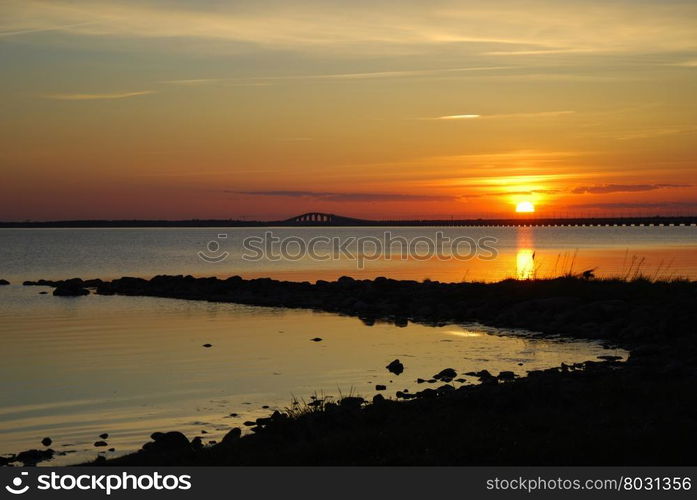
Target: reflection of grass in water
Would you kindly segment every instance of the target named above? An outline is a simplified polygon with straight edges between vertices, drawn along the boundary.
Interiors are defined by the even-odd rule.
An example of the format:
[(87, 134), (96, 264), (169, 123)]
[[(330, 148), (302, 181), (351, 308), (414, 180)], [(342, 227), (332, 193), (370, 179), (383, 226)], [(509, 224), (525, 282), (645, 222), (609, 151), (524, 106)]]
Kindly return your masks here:
[(634, 281), (665, 282), (690, 281), (686, 276), (676, 276), (672, 268), (675, 259), (670, 259), (667, 263), (663, 258), (653, 270), (647, 267), (647, 261), (645, 257), (636, 255), (629, 256), (629, 250), (626, 250), (623, 260), (622, 269), (617, 275), (610, 275), (599, 278), (594, 274), (600, 267), (595, 267), (579, 271), (576, 270), (578, 253), (578, 248), (572, 252), (565, 252), (557, 254), (550, 272), (545, 274), (541, 272), (545, 264), (544, 259), (536, 259), (536, 254), (532, 253), (532, 270), (529, 277), (525, 278), (518, 276), (510, 279), (529, 280), (563, 278), (597, 279), (608, 281), (621, 281), (630, 282)]

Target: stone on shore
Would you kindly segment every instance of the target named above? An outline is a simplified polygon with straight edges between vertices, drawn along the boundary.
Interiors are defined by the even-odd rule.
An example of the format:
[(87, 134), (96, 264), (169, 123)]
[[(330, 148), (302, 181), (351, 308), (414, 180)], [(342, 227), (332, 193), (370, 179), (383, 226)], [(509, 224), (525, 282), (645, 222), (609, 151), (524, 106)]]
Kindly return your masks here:
[(156, 432), (151, 435), (153, 441), (143, 444), (143, 450), (150, 451), (159, 451), (163, 452), (189, 449), (191, 448), (191, 444), (184, 434), (178, 431), (171, 431), (166, 433)]
[(55, 453), (55, 451), (51, 449), (43, 450), (32, 449), (21, 452), (15, 456), (13, 461), (19, 462), (26, 466), (34, 466), (40, 462), (52, 459)]
[(442, 369), (439, 373), (434, 375), (433, 378), (437, 380), (441, 380), (447, 382), (449, 382), (457, 376), (457, 372), (453, 369), (451, 368)]

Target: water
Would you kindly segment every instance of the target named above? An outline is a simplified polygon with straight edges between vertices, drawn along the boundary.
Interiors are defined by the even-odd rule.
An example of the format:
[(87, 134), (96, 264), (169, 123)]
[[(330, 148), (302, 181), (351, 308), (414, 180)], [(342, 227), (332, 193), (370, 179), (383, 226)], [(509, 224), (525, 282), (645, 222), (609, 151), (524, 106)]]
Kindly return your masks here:
[[(40, 279), (61, 279), (73, 277), (109, 279), (126, 275), (148, 277), (158, 274), (187, 274), (222, 277), (237, 274), (246, 277), (262, 276), (296, 280), (334, 279), (342, 275), (370, 278), (382, 275), (403, 279), (454, 281), (471, 280), (494, 281), (512, 277), (551, 276), (570, 271), (578, 272), (592, 268), (597, 276), (626, 276), (641, 272), (651, 276), (670, 277), (682, 276), (697, 279), (697, 227), (658, 227), (419, 228), (272, 228), (273, 235), (281, 238), (289, 236), (299, 237), (306, 241), (317, 236), (347, 238), (357, 235), (383, 238), (384, 232), (389, 231), (410, 241), (417, 237), (427, 236), (435, 240), (438, 231), (449, 237), (467, 236), (475, 240), (485, 237), (495, 238), (496, 258), (488, 260), (477, 258), (466, 260), (431, 258), (400, 259), (395, 253), (379, 259), (365, 261), (363, 268), (350, 258), (317, 261), (306, 257), (299, 260), (265, 260), (254, 262), (244, 260), (242, 242), (245, 237), (263, 235), (267, 229), (230, 228), (96, 229), (0, 229), (0, 277), (15, 282)], [(227, 258), (217, 263), (205, 262), (198, 253), (215, 257), (230, 253)], [(420, 256), (427, 255), (425, 244), (416, 248)], [(210, 241), (219, 247), (215, 253), (207, 249)]]
[[(450, 325), (438, 328), (409, 324), (405, 329), (383, 323), (368, 327), (356, 319), (331, 314), (140, 297), (96, 296), (62, 298), (39, 294), (41, 287), (21, 287), (22, 280), (134, 276), (148, 277), (159, 274), (267, 276), (299, 280), (332, 279), (342, 275), (451, 281), (470, 280), (492, 281), (509, 277), (526, 278), (594, 268), (597, 275), (623, 276), (641, 273), (662, 277), (681, 276), (697, 279), (696, 227), (628, 227), (622, 228), (442, 228), (447, 236), (495, 237), (498, 257), (492, 260), (390, 259), (388, 255), (359, 267), (352, 259), (248, 262), (242, 259), (242, 239), (266, 230), (201, 228), (186, 229), (0, 229), (0, 276), (14, 284), (0, 287), (0, 336), (4, 353), (0, 374), (6, 388), (0, 395), (0, 454), (40, 447), (42, 437), (51, 436), (54, 450), (65, 452), (50, 464), (74, 463), (94, 457), (99, 451), (92, 445), (104, 431), (114, 455), (138, 449), (153, 431), (179, 430), (206, 440), (219, 439), (230, 428), (288, 406), (294, 397), (308, 400), (315, 393), (334, 395), (355, 393), (372, 398), (376, 384), (387, 384), (389, 397), (399, 390), (424, 388), (415, 379), (426, 378), (449, 366), (461, 373), (486, 369), (493, 373), (509, 369), (523, 376), (529, 370), (594, 359), (601, 354), (627, 355), (592, 342), (540, 339), (522, 331), (488, 328), (477, 325)], [(300, 236), (306, 241), (315, 236), (383, 235), (385, 228), (273, 228), (277, 236)], [(393, 228), (393, 234), (406, 237), (435, 236), (436, 228)], [(396, 357), (403, 361), (407, 370), (398, 377), (383, 368)], [(197, 254), (200, 250), (215, 256), (227, 251), (230, 257), (217, 263), (204, 262)], [(207, 248), (211, 240), (220, 245), (212, 254)]]
[[(418, 377), (426, 379), (448, 366), (462, 373), (486, 369), (493, 373), (508, 369), (525, 376), (526, 371), (593, 359), (602, 354), (626, 355), (624, 351), (603, 349), (598, 343), (535, 338), (523, 331), (488, 328), (478, 325), (452, 325), (436, 328), (412, 324), (402, 329), (390, 324), (365, 325), (357, 319), (323, 313), (153, 298), (90, 295), (76, 299), (37, 294), (40, 288), (15, 286), (0, 287), (0, 334), (4, 350), (0, 376), (11, 389), (0, 392), (0, 454), (41, 447), (40, 440), (47, 435), (54, 440), (53, 449), (69, 453), (55, 458), (50, 464), (74, 463), (95, 457), (98, 451), (93, 445), (100, 433), (109, 432), (108, 446), (117, 448), (110, 456), (138, 449), (153, 431), (181, 430), (191, 437), (199, 435), (205, 440), (218, 439), (230, 428), (289, 406), (294, 397), (309, 402), (312, 394), (373, 396), (376, 384), (387, 384), (385, 395), (394, 397), (396, 390), (415, 391), (429, 385), (416, 383)], [(397, 357), (405, 364), (405, 372), (398, 376), (389, 373), (384, 366)], [(468, 383), (476, 383), (475, 377), (465, 377)]]

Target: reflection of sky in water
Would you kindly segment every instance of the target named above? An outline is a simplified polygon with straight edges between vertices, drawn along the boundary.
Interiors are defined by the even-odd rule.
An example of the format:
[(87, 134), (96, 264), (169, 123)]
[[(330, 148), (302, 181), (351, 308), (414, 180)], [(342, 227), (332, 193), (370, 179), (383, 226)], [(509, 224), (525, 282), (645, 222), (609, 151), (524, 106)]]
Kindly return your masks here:
[[(622, 227), (448, 228), (270, 228), (277, 237), (293, 236), (307, 239), (317, 236), (348, 238), (358, 236), (381, 237), (387, 229), (396, 237), (414, 238), (427, 236), (435, 239), (438, 230), (451, 239), (464, 236), (476, 240), (483, 237), (496, 238), (497, 258), (488, 260), (474, 258), (469, 260), (440, 259), (402, 260), (396, 246), (394, 258), (366, 262), (361, 270), (354, 261), (345, 258), (318, 261), (307, 258), (297, 261), (249, 261), (242, 259), (242, 241), (246, 236), (261, 235), (269, 229), (229, 228), (121, 229), (80, 229), (0, 230), (0, 277), (15, 282), (40, 279), (63, 279), (75, 276), (86, 278), (97, 277), (109, 279), (126, 275), (148, 277), (158, 274), (186, 274), (223, 277), (238, 274), (247, 277), (271, 277), (296, 280), (335, 279), (343, 275), (365, 278), (384, 276), (400, 279), (455, 281), (469, 280), (494, 281), (519, 276), (519, 260), (528, 260), (529, 251), (518, 254), (520, 250), (534, 250), (534, 272), (537, 277), (557, 276), (571, 269), (575, 272), (596, 268), (597, 276), (624, 276), (633, 257), (642, 258), (642, 270), (649, 274), (660, 268), (662, 277), (687, 276), (697, 280), (697, 227)], [(216, 264), (206, 263), (196, 255), (222, 232), (229, 236), (220, 240), (220, 252), (230, 252), (230, 257)]]
[[(510, 369), (522, 375), (528, 370), (591, 359), (608, 352), (596, 344), (533, 339), (523, 336), (503, 336), (501, 330), (473, 325), (436, 328), (413, 324), (401, 329), (389, 324), (363, 325), (358, 319), (302, 310), (284, 310), (153, 298), (89, 296), (76, 299), (39, 295), (39, 287), (0, 286), (0, 338), (4, 352), (0, 375), (7, 389), (0, 393), (0, 454), (39, 447), (42, 437), (51, 436), (56, 450), (78, 451), (50, 463), (68, 463), (95, 456), (94, 442), (102, 432), (110, 433), (109, 444), (121, 452), (138, 448), (154, 430), (181, 430), (191, 437), (201, 435), (203, 439), (218, 439), (228, 428), (288, 406), (293, 396), (307, 400), (315, 392), (331, 395), (354, 393), (371, 398), (376, 384), (387, 384), (386, 396), (394, 396), (395, 390), (419, 390), (429, 384), (416, 384), (417, 377), (427, 379), (447, 366), (461, 373), (486, 369), (493, 373)], [(384, 367), (397, 357), (407, 366), (401, 376), (390, 375)], [(321, 337), (323, 342), (310, 342), (313, 337)], [(201, 347), (206, 342), (214, 345), (209, 349)]]

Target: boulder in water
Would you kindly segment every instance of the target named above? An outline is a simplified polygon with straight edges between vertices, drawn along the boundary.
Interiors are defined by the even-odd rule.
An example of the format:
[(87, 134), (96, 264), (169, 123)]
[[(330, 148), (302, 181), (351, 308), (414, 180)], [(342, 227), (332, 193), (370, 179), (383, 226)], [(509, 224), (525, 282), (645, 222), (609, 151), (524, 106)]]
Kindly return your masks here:
[(73, 297), (80, 296), (89, 295), (89, 291), (80, 285), (76, 284), (62, 284), (55, 288), (52, 295), (57, 296)]
[(404, 370), (404, 366), (400, 361), (399, 359), (395, 359), (386, 366), (386, 367), (390, 372), (395, 374), (397, 375), (401, 374)]

